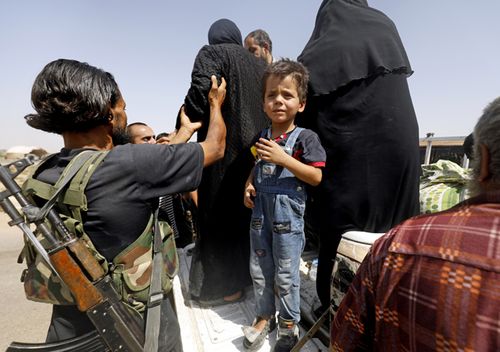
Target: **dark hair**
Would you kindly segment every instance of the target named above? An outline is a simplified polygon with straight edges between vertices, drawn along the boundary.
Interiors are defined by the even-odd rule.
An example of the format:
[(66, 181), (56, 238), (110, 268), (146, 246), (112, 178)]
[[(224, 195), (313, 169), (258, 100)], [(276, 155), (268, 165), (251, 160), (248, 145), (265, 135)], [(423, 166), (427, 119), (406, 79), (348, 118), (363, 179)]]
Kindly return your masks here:
[(36, 78), (32, 88), (31, 97), (32, 105), (37, 113), (25, 116), (26, 121), (31, 127), (58, 134), (69, 131), (85, 131), (108, 122), (109, 110), (114, 107), (121, 96), (118, 86), (111, 74), (88, 64), (74, 60), (58, 59), (46, 65)]
[(500, 183), (500, 96), (494, 100), (485, 108), (474, 129), (473, 134), (473, 150), (472, 167), (475, 175), (478, 176), (480, 172), (481, 162), (481, 145), (488, 147), (490, 158), (488, 167), (491, 174), (491, 181), (498, 186)]
[(248, 34), (246, 38), (253, 38), (256, 44), (262, 47), (266, 44), (267, 44), (269, 48), (269, 52), (272, 53), (272, 42), (267, 32), (261, 29), (256, 29)]
[(158, 134), (156, 137), (157, 140), (163, 137), (168, 137), (169, 135), (169, 133), (165, 132), (161, 132), (163, 133)]
[(307, 96), (307, 90), (309, 78), (309, 73), (305, 66), (300, 63), (287, 58), (283, 58), (275, 62), (268, 66), (264, 74), (262, 83), (263, 85), (263, 97), (265, 93), (267, 79), (271, 76), (277, 76), (281, 78), (284, 78), (288, 76), (291, 76), (295, 83), (300, 101), (305, 103)]

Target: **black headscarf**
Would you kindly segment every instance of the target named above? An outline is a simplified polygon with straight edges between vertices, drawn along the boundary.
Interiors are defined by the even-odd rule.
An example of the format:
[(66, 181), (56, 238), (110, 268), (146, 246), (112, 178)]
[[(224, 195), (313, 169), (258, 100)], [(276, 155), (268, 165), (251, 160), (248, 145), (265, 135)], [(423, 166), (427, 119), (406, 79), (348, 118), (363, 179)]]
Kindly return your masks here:
[(394, 23), (383, 13), (368, 6), (366, 0), (324, 0), (319, 8), (314, 29), (310, 39), (298, 59), (310, 70), (310, 86), (312, 95), (320, 95), (330, 93), (354, 80), (363, 79), (376, 74), (386, 72), (394, 72), (411, 74), (412, 70), (404, 48)]
[(242, 45), (242, 36), (240, 31), (236, 24), (230, 20), (226, 19), (220, 19), (213, 23), (210, 28), (208, 34), (208, 41), (210, 45), (217, 44), (228, 44), (230, 43), (235, 44)]

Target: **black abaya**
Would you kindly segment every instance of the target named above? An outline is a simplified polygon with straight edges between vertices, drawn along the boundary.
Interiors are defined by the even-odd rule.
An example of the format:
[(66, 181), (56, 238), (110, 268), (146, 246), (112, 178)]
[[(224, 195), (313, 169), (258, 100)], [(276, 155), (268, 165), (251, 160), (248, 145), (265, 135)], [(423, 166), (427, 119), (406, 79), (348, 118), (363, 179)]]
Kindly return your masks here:
[(249, 151), (253, 138), (269, 124), (262, 108), (261, 80), (266, 66), (265, 62), (256, 58), (241, 46), (241, 36), (233, 24), (225, 20), (216, 22), (209, 32), (209, 42), (219, 44), (204, 46), (197, 55), (192, 72), (192, 83), (185, 100), (187, 115), (193, 120), (202, 120), (206, 122), (198, 134), (198, 141), (205, 139), (209, 112), (207, 96), (210, 85), (210, 76), (224, 77), (227, 82), (227, 92), (225, 101), (222, 107), (222, 114), (227, 126), (226, 149), (223, 159), (204, 169), (201, 183), (198, 190), (199, 196), (199, 226), (200, 232), (193, 254), (190, 276), (190, 292), (193, 297), (205, 301), (215, 300), (237, 292), (251, 284), (249, 269), (249, 230), (251, 211), (243, 206), (243, 192), (245, 182), (254, 164), (254, 160)]
[(320, 7), (313, 35), (299, 58), (311, 72), (310, 91), (306, 112), (299, 123), (317, 132), (327, 153), (327, 161), (314, 210), (321, 213), (319, 226), (320, 246), (317, 279), (317, 292), (323, 307), (328, 306), (330, 299), (330, 278), (339, 242), (343, 233), (352, 230), (372, 232), (385, 232), (402, 221), (419, 213), (418, 192), (419, 173), (418, 126), (406, 79), (412, 71), (395, 26), (384, 14), (367, 6), (364, 0), (325, 0)]

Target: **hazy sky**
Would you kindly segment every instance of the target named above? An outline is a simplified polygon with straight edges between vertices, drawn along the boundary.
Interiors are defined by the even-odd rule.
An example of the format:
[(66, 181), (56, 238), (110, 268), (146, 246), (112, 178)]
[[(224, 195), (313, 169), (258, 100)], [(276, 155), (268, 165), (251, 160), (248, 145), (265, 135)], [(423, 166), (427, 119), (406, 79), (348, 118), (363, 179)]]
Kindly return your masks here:
[[(299, 55), (310, 36), (321, 0), (263, 0), (241, 1), (228, 0), (192, 1), (143, 0), (139, 1), (111, 0), (0, 0), (0, 118), (1, 130), (0, 149), (22, 144), (44, 147), (50, 151), (57, 151), (63, 144), (60, 136), (35, 130), (25, 124), (23, 116), (31, 112), (30, 93), (33, 81), (45, 64), (57, 58), (70, 58), (84, 61), (113, 73), (126, 100), (129, 122), (142, 121), (151, 125), (156, 132), (169, 131), (173, 128), (175, 117), (189, 86), (191, 69), (198, 50), (206, 43), (209, 25), (219, 18), (229, 18), (238, 25), (244, 37), (252, 29), (261, 28), (267, 30), (273, 41), (274, 57), (288, 57), (294, 59)], [(369, 0), (370, 5), (386, 13), (396, 24), (415, 73), (408, 79), (422, 137), (428, 132), (434, 132), (436, 136), (455, 136), (469, 134), (485, 105), (500, 94), (500, 48), (498, 44), (500, 0), (467, 1), (463, 0)]]

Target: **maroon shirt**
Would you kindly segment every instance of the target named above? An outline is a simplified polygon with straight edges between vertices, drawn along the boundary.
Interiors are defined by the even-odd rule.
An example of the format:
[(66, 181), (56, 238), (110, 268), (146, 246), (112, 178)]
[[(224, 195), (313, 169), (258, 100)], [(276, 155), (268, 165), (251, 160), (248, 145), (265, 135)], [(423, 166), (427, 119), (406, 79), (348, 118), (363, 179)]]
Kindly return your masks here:
[(434, 214), (415, 217), (394, 228), (376, 242), (362, 264), (331, 325), (331, 351), (372, 350), (387, 351), (500, 351), (500, 191), (495, 191), (466, 201), (446, 211)]

